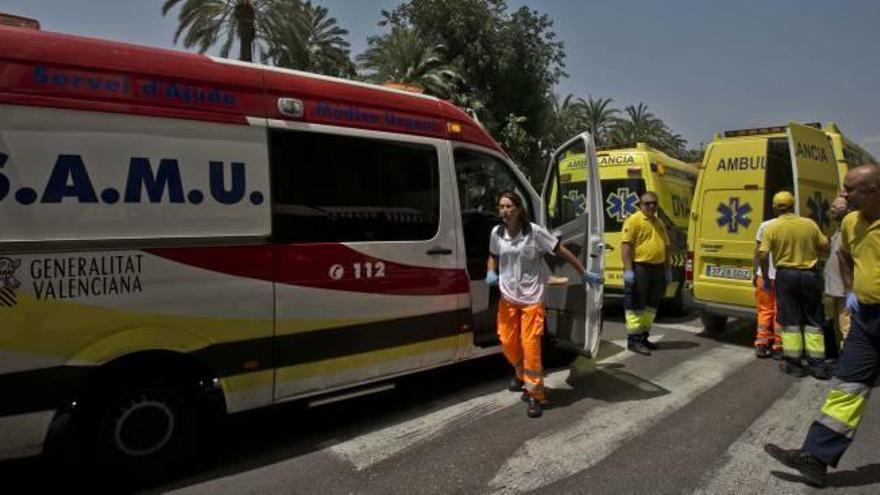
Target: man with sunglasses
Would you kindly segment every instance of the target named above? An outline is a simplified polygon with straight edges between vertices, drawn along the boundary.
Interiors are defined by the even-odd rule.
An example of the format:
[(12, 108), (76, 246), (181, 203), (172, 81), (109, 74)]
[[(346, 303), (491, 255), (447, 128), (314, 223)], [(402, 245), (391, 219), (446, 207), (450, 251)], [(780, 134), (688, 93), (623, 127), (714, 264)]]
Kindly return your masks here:
[(628, 217), (622, 227), (621, 251), (624, 269), (624, 305), (627, 335), (627, 348), (631, 351), (647, 356), (658, 347), (647, 339), (662, 296), (668, 283), (672, 279), (669, 251), (669, 242), (665, 225), (657, 215), (658, 207), (658, 195), (652, 191), (645, 191), (640, 198), (640, 209)]

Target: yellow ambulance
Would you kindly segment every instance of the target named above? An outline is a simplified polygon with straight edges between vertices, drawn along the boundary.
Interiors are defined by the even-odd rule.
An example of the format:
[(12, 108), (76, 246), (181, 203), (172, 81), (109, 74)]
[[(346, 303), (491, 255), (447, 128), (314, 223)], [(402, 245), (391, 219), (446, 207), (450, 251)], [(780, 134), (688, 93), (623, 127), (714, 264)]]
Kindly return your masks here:
[(722, 330), (729, 316), (754, 319), (753, 255), (756, 232), (761, 222), (773, 218), (771, 199), (776, 192), (786, 190), (796, 194), (796, 213), (813, 219), (827, 235), (836, 229), (828, 213), (829, 205), (840, 189), (841, 174), (851, 167), (876, 161), (872, 156), (844, 137), (836, 125), (802, 124), (792, 122), (785, 126), (732, 130), (716, 136), (706, 150), (694, 198), (688, 232), (688, 256), (686, 269), (685, 292), (688, 302), (700, 312), (703, 323), (709, 329)]
[[(601, 207), (604, 213), (605, 279), (605, 299), (618, 299), (623, 297), (622, 262), (620, 251), (620, 234), (624, 220), (638, 209), (640, 195), (647, 190), (657, 191), (660, 201), (659, 214), (667, 226), (672, 249), (675, 281), (668, 287), (664, 307), (673, 312), (683, 312), (682, 285), (686, 252), (686, 237), (692, 199), (698, 172), (698, 167), (673, 158), (642, 142), (631, 146), (599, 149), (597, 153), (599, 176), (602, 188)], [(561, 179), (562, 203), (574, 208), (584, 208), (584, 199), (577, 196), (583, 188), (579, 183), (584, 183), (586, 169), (582, 155), (572, 155), (561, 161), (559, 165)]]

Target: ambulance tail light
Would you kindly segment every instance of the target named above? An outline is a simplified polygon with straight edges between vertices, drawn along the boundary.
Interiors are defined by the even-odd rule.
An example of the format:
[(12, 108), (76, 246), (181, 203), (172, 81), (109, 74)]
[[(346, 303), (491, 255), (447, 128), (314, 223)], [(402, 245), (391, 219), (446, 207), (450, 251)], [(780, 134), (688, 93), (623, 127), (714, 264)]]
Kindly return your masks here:
[(685, 267), (685, 282), (693, 282), (694, 255), (694, 251), (688, 251), (686, 256)]

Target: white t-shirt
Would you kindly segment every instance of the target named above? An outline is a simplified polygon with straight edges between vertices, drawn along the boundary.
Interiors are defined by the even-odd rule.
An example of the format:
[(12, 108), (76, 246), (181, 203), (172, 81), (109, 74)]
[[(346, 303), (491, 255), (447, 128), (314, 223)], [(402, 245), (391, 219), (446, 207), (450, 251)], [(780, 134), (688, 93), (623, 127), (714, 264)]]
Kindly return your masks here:
[(531, 222), (529, 232), (524, 234), (522, 230), (512, 239), (503, 225), (490, 231), (489, 252), (498, 259), (499, 287), (503, 297), (514, 304), (527, 305), (542, 303), (549, 271), (543, 259), (543, 255), (554, 251), (559, 241), (544, 228)]
[[(775, 218), (769, 220), (763, 221), (759, 226), (756, 233), (756, 240), (759, 244), (761, 242), (764, 229), (768, 224), (776, 220)], [(768, 268), (770, 280), (775, 280), (776, 270), (773, 261), (772, 253), (768, 252), (769, 262)], [(756, 271), (757, 276), (762, 277), (762, 271), (759, 264)]]
[(838, 253), (841, 244), (840, 239), (841, 234), (839, 230), (831, 237), (829, 255), (824, 267), (825, 293), (834, 297), (845, 297), (845, 291), (841, 275), (838, 257)]

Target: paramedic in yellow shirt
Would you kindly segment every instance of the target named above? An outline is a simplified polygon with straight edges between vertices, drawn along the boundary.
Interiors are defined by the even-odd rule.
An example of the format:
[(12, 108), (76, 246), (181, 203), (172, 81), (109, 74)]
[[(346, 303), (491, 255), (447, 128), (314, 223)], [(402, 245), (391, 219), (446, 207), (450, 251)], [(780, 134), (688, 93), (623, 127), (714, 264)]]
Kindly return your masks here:
[(821, 327), (824, 320), (822, 298), (825, 286), (818, 264), (819, 255), (827, 251), (828, 241), (814, 221), (794, 214), (794, 197), (790, 192), (780, 191), (773, 196), (773, 206), (778, 218), (765, 227), (759, 250), (762, 270), (767, 273), (771, 253), (776, 267), (777, 320), (782, 327), (783, 351), (784, 361), (781, 369), (788, 374), (801, 377), (811, 373), (818, 379), (830, 379), (830, 371), (825, 360), (824, 334)]
[(847, 306), (851, 312), (851, 324), (840, 359), (835, 367), (831, 390), (827, 395), (818, 419), (812, 423), (802, 447), (798, 449), (784, 449), (774, 444), (766, 444), (764, 450), (785, 465), (798, 470), (810, 485), (825, 486), (827, 466), (836, 467), (840, 459), (852, 442), (864, 414), (870, 393), (880, 373), (880, 277), (880, 169), (875, 165), (866, 165), (851, 169), (845, 177), (843, 196), (854, 211), (845, 216), (841, 226), (840, 247), (841, 275), (845, 286)]
[(664, 223), (657, 215), (658, 207), (658, 195), (652, 191), (645, 191), (640, 198), (640, 209), (625, 220), (622, 229), (621, 251), (624, 269), (624, 305), (627, 335), (627, 348), (631, 351), (644, 355), (650, 355), (652, 350), (656, 350), (656, 344), (651, 343), (648, 338), (662, 296), (671, 278), (671, 272), (669, 254), (669, 241)]

